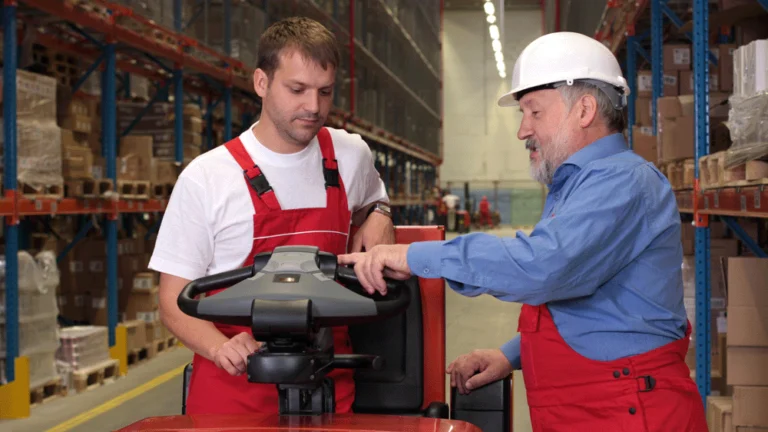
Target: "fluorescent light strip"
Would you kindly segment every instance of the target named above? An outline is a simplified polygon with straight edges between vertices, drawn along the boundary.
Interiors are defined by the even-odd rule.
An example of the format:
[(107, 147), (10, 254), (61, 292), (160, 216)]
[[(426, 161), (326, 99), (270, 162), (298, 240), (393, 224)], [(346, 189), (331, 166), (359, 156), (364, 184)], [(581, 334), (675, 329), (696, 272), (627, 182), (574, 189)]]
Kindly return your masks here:
[(492, 0), (487, 0), (484, 4), (484, 10), (487, 15), (487, 21), (489, 25), (489, 31), (492, 41), (492, 47), (497, 65), (497, 69), (500, 77), (505, 79), (506, 75), (506, 67), (504, 61), (502, 46), (500, 39), (500, 30), (496, 23), (495, 8)]

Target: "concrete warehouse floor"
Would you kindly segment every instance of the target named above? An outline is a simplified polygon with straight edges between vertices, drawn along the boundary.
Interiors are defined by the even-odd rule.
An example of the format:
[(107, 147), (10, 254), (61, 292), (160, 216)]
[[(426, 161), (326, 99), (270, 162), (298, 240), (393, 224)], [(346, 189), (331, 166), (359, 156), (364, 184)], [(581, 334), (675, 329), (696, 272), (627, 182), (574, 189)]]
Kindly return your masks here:
[[(0, 421), (0, 430), (12, 432), (70, 431), (85, 432), (115, 430), (146, 417), (178, 414), (180, 409), (182, 383), (181, 368), (193, 358), (191, 352), (185, 348), (176, 348), (132, 369), (126, 377), (94, 390), (53, 400), (33, 409), (30, 418), (12, 421)], [(505, 303), (488, 296), (465, 298), (448, 289), (446, 306), (447, 326), (447, 362), (475, 348), (487, 348), (499, 346), (515, 335), (520, 308), (519, 304)], [(531, 428), (521, 373), (515, 372), (514, 431), (519, 432), (530, 432)], [(502, 228), (491, 232), (496, 235), (514, 236), (515, 230), (508, 228)]]

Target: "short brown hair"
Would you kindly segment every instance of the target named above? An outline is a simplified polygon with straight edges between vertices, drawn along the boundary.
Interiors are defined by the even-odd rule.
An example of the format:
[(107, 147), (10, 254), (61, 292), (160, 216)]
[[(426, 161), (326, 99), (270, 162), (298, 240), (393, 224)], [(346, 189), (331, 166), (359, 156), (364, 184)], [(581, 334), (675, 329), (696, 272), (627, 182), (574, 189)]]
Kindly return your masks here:
[(279, 64), (279, 57), (283, 50), (293, 48), (321, 65), (323, 69), (327, 69), (329, 65), (337, 70), (340, 62), (340, 53), (335, 35), (317, 21), (304, 17), (289, 17), (273, 24), (263, 33), (259, 41), (257, 67), (263, 70), (271, 80)]

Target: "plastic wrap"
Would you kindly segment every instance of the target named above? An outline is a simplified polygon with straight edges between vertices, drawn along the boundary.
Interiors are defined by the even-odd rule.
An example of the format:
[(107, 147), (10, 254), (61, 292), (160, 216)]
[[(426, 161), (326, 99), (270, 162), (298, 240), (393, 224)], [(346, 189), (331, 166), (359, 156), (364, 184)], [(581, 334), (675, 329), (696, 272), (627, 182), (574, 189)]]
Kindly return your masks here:
[[(45, 346), (40, 349), (22, 354), (29, 359), (30, 384), (30, 388), (34, 388), (59, 377), (55, 356), (56, 350), (56, 346)], [(4, 365), (7, 360), (4, 351), (0, 353), (0, 366), (3, 366), (0, 375), (0, 382), (5, 382), (4, 369)]]
[(102, 326), (78, 326), (74, 327), (68, 327), (61, 330), (60, 335), (61, 345), (56, 355), (57, 361), (64, 364), (71, 370), (75, 371), (92, 366), (109, 359), (109, 350), (108, 343), (107, 328)]
[(747, 162), (764, 157), (768, 154), (768, 94), (763, 93), (749, 97), (734, 96), (730, 98), (731, 108), (729, 112), (729, 119), (726, 124), (730, 132), (732, 144), (725, 157), (725, 168), (729, 169)]
[[(23, 355), (36, 352), (51, 352), (57, 349), (59, 342), (57, 317), (59, 312), (56, 297), (56, 288), (59, 283), (59, 275), (54, 254), (50, 251), (41, 252), (35, 257), (25, 251), (20, 251), (18, 255), (19, 278), (19, 319), (18, 323), (19, 339), (19, 352)], [(5, 354), (6, 347), (5, 332), (5, 282), (6, 261), (4, 256), (0, 256), (0, 277), (2, 281), (0, 292), (0, 353)]]
[[(57, 83), (55, 78), (22, 70), (17, 70), (17, 120), (35, 120), (41, 122), (50, 122), (55, 125), (57, 121), (56, 90)], [(0, 76), (0, 83), (2, 83), (2, 76)]]
[[(53, 122), (33, 120), (19, 120), (17, 122), (17, 180), (26, 186), (25, 193), (31, 193), (30, 189), (35, 191), (34, 193), (45, 193), (46, 188), (50, 186), (63, 187), (61, 139), (61, 129)], [(4, 145), (3, 128), (0, 124), (0, 149)]]
[[(46, 316), (25, 317), (19, 319), (19, 351), (20, 355), (25, 355), (32, 352), (47, 351), (54, 351), (58, 348), (59, 342), (57, 315), (50, 315)], [(6, 327), (5, 322), (0, 321), (0, 352), (5, 353), (6, 349), (5, 331)]]

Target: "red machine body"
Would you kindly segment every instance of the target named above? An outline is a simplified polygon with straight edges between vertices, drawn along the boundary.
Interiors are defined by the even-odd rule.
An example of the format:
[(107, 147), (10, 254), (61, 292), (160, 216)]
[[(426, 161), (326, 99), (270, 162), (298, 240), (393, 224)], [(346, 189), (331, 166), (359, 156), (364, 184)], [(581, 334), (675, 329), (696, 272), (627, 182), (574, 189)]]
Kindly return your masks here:
[[(147, 418), (125, 427), (117, 432), (165, 431), (315, 431), (426, 432), (482, 432), (480, 428), (464, 421), (433, 418), (410, 415), (384, 414), (328, 414), (312, 416), (283, 416), (276, 414), (248, 414), (244, 415), (181, 415)], [(422, 304), (422, 322), (423, 334), (430, 337), (423, 337), (423, 351), (424, 375), (422, 408), (426, 409), (433, 401), (446, 402), (445, 349), (445, 285), (443, 279), (419, 279)], [(420, 241), (445, 240), (444, 227), (405, 226), (396, 228), (396, 243), (407, 244)], [(510, 396), (508, 409), (510, 413), (512, 409)]]
[(409, 432), (482, 432), (478, 427), (462, 421), (401, 416), (356, 414), (291, 417), (275, 415), (246, 415), (172, 416), (146, 419), (120, 430), (120, 432), (171, 431), (215, 431), (240, 432), (263, 431), (311, 431), (315, 432), (330, 431)]

